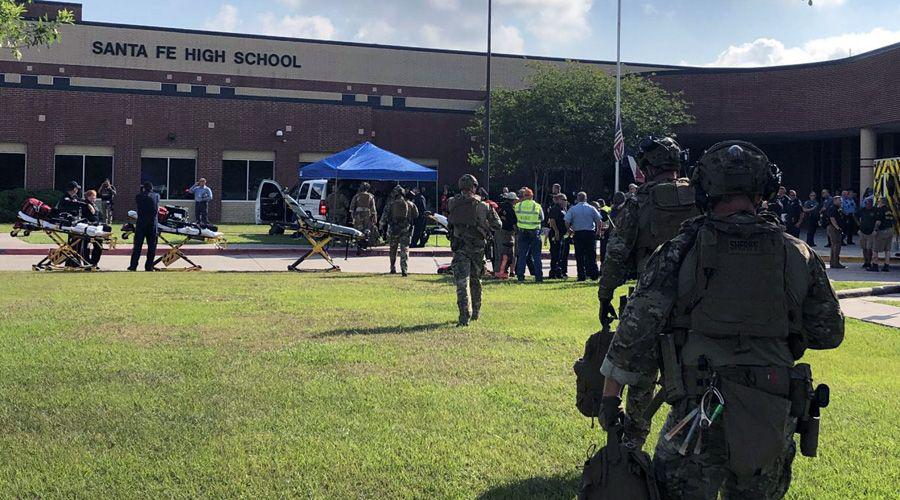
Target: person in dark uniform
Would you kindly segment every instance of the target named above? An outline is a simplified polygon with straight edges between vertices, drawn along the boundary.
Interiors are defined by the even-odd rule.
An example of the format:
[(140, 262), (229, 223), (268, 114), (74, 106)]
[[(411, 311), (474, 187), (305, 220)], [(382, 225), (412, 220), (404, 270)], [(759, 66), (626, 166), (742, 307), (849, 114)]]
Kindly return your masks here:
[(141, 254), (141, 248), (146, 238), (147, 244), (147, 255), (145, 265), (145, 271), (154, 271), (153, 263), (155, 259), (155, 254), (157, 242), (157, 219), (159, 203), (159, 195), (153, 192), (153, 184), (148, 181), (142, 184), (141, 192), (136, 196), (137, 216), (135, 227), (133, 246), (129, 271), (136, 271)]
[[(67, 216), (74, 220), (79, 220), (83, 218), (85, 209), (85, 205), (80, 196), (81, 187), (76, 181), (72, 180), (67, 185), (64, 194), (55, 207), (57, 214), (63, 217)], [(79, 241), (80, 237), (73, 235), (69, 235), (67, 239), (69, 244), (74, 250), (80, 254), (84, 255), (83, 242)], [(77, 267), (78, 263), (75, 259), (69, 258), (65, 264), (68, 267)]]
[(81, 219), (83, 214), (82, 212), (84, 205), (80, 195), (81, 186), (74, 180), (68, 183), (64, 194), (57, 204), (56, 207), (57, 212), (61, 214), (68, 214), (77, 219)]
[[(85, 204), (82, 211), (84, 217), (87, 222), (91, 224), (99, 224), (101, 221), (101, 215), (100, 210), (96, 207), (97, 197), (97, 192), (94, 190), (87, 190), (84, 194), (84, 200)], [(82, 254), (87, 261), (93, 265), (97, 266), (104, 250), (99, 242), (89, 238), (84, 238), (82, 242)]]
[(412, 191), (414, 195), (412, 200), (418, 211), (418, 215), (415, 221), (414, 229), (410, 247), (417, 248), (424, 247), (427, 243), (427, 238), (425, 234), (426, 221), (427, 203), (420, 187), (415, 187)]

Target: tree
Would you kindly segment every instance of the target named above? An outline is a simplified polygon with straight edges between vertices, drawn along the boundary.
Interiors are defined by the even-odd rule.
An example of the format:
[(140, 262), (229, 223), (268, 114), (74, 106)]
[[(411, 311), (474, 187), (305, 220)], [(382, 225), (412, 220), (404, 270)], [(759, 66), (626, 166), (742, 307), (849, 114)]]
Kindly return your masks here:
[[(492, 175), (513, 175), (538, 180), (555, 171), (573, 172), (593, 187), (602, 187), (602, 176), (612, 176), (614, 163), (613, 144), (615, 129), (615, 78), (598, 68), (578, 63), (568, 63), (561, 67), (546, 63), (533, 64), (527, 88), (520, 90), (498, 89), (492, 91), (492, 121), (491, 168)], [(623, 77), (621, 113), (626, 144), (633, 152), (641, 139), (649, 135), (662, 136), (672, 134), (676, 125), (690, 123), (693, 118), (687, 112), (687, 104), (679, 93), (671, 93), (644, 77), (635, 75)], [(482, 107), (467, 130), (468, 135), (480, 137), (485, 113)], [(472, 166), (481, 170), (483, 159), (479, 151), (473, 151), (469, 159)]]
[(26, 11), (26, 5), (32, 3), (32, 0), (21, 1), (11, 0), (0, 0), (0, 49), (9, 50), (16, 60), (21, 60), (23, 48), (38, 46), (50, 46), (60, 40), (59, 27), (63, 24), (73, 24), (74, 16), (72, 12), (66, 9), (59, 10), (55, 18), (51, 21), (46, 15), (32, 21), (24, 18)]

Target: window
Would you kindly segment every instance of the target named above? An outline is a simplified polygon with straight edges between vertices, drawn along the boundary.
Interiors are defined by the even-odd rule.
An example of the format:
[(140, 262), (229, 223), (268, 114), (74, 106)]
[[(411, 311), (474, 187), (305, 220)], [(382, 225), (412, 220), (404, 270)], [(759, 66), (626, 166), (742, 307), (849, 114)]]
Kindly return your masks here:
[(247, 200), (255, 200), (259, 187), (259, 186), (263, 180), (274, 178), (274, 161), (249, 161), (248, 176), (249, 187), (247, 195)]
[(300, 188), (297, 198), (299, 200), (303, 200), (307, 198), (310, 184), (307, 183), (303, 183)]
[(6, 153), (0, 152), (0, 190), (16, 189), (25, 187), (25, 163), (26, 155), (23, 153)]
[[(259, 186), (263, 180), (274, 178), (274, 161), (224, 159), (222, 166), (222, 199), (236, 201), (255, 200)], [(233, 155), (225, 155), (230, 158)]]
[(325, 196), (324, 192), (325, 184), (321, 183), (316, 183), (312, 185), (310, 196), (310, 200), (322, 200)]
[(239, 160), (224, 160), (222, 168), (222, 200), (245, 200), (247, 195), (247, 162)]
[(64, 191), (69, 182), (76, 181), (81, 185), (84, 191), (91, 189), (97, 189), (106, 178), (113, 180), (113, 156), (103, 155), (56, 154), (55, 159), (54, 189)]
[(194, 196), (186, 191), (196, 182), (196, 159), (176, 158), (142, 157), (141, 162), (141, 182), (150, 181), (162, 199), (177, 200), (191, 200)]

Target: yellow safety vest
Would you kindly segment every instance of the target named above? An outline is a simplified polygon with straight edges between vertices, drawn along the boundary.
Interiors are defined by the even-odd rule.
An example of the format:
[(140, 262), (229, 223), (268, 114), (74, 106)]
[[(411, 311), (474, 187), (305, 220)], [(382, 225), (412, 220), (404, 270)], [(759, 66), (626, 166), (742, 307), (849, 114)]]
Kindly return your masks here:
[(532, 200), (527, 199), (518, 203), (515, 207), (515, 212), (517, 219), (517, 227), (524, 230), (535, 230), (540, 228), (540, 218), (541, 208), (540, 204)]

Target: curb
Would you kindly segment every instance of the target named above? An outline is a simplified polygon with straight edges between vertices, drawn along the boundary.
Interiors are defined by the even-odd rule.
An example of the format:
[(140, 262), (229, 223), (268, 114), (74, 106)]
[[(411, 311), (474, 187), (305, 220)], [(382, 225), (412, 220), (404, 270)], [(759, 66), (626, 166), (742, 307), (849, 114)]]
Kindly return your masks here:
[[(311, 247), (300, 245), (295, 247), (279, 248), (248, 248), (228, 249), (182, 247), (182, 251), (189, 256), (207, 256), (211, 255), (230, 256), (262, 255), (275, 256), (293, 256), (303, 253)], [(51, 248), (43, 248), (0, 248), (0, 255), (46, 256)], [(453, 257), (453, 252), (449, 249), (422, 250), (410, 249), (410, 257), (426, 257), (449, 258)], [(389, 256), (389, 248), (376, 248), (365, 251), (360, 257), (375, 256), (380, 257)], [(131, 255), (131, 248), (120, 248), (105, 250), (103, 255), (116, 256), (126, 256)], [(335, 247), (329, 250), (333, 257), (343, 257), (345, 251), (344, 247)], [(164, 246), (157, 246), (157, 254), (164, 252), (170, 247)], [(542, 252), (542, 259), (550, 259), (549, 252)], [(351, 248), (349, 256), (356, 257), (355, 249)]]
[(875, 296), (895, 294), (900, 293), (900, 285), (886, 285), (884, 286), (843, 290), (837, 292), (838, 299), (854, 298), (870, 296)]

